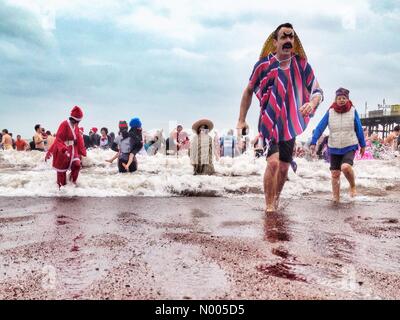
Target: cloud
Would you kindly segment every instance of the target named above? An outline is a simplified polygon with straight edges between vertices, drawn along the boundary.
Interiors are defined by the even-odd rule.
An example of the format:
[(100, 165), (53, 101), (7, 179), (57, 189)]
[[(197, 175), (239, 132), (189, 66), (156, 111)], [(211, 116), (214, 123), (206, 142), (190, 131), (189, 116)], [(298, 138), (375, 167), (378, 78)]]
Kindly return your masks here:
[(16, 41), (28, 43), (37, 47), (44, 47), (50, 44), (51, 40), (51, 33), (52, 25), (50, 16), (46, 19), (45, 19), (23, 8), (16, 7), (9, 5), (6, 1), (0, 0), (0, 41)]
[[(217, 126), (232, 127), (236, 120), (242, 92), (266, 38), (279, 23), (291, 21), (300, 36), (310, 61), (325, 92), (326, 100), (314, 122), (318, 120), (331, 101), (335, 89), (342, 85), (350, 88), (354, 104), (361, 106), (367, 101), (372, 104), (386, 97), (387, 101), (400, 102), (400, 93), (396, 86), (400, 66), (399, 61), (400, 44), (393, 39), (393, 31), (400, 29), (399, 6), (397, 1), (330, 1), (320, 2), (307, 0), (298, 5), (298, 1), (287, 1), (285, 6), (276, 6), (274, 2), (263, 0), (251, 2), (245, 1), (128, 0), (115, 1), (41, 0), (0, 0), (0, 110), (2, 114), (0, 126), (9, 126), (5, 121), (19, 126), (18, 130), (31, 127), (31, 116), (16, 122), (16, 110), (21, 114), (40, 114), (50, 118), (48, 126), (55, 126), (58, 119), (62, 119), (70, 105), (81, 104), (85, 108), (86, 120), (90, 124), (114, 126), (118, 118), (131, 117), (133, 112), (143, 117), (147, 127), (155, 127), (174, 119), (189, 124), (197, 117), (208, 116), (215, 120)], [(254, 127), (257, 122), (258, 104), (254, 97), (248, 120)], [(10, 110), (11, 115), (5, 116), (4, 109)]]

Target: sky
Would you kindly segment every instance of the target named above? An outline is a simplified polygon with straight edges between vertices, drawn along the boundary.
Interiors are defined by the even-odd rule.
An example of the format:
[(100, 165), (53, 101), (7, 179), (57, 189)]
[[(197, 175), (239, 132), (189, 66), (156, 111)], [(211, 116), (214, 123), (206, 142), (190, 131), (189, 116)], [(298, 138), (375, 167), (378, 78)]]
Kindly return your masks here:
[[(51, 131), (56, 130), (60, 122), (68, 117), (73, 106), (78, 105), (85, 111), (82, 125), (87, 132), (90, 127), (107, 127), (112, 131), (117, 131), (117, 121), (139, 116), (145, 129), (167, 128), (176, 123), (182, 123), (189, 131), (193, 122), (204, 117), (211, 119), (220, 133), (236, 126), (242, 94), (266, 38), (280, 23), (291, 22), (300, 38), (311, 65), (325, 94), (325, 98), (302, 138), (307, 137), (333, 101), (335, 90), (341, 86), (349, 89), (351, 99), (359, 112), (364, 114), (366, 101), (370, 111), (385, 98), (388, 104), (400, 103), (399, 77), (400, 73), (400, 0), (302, 1), (288, 0), (283, 2), (264, 0), (244, 1), (210, 0), (120, 0), (46, 0), (0, 0), (0, 128), (27, 137), (32, 137), (34, 124), (39, 123)], [(254, 95), (247, 121), (252, 129), (256, 129), (260, 105)]]

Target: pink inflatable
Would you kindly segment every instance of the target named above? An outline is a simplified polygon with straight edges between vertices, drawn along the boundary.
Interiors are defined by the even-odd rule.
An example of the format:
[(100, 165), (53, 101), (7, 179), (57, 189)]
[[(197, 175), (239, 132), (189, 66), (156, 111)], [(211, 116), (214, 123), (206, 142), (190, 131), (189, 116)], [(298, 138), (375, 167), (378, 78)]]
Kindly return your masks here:
[(366, 143), (366, 149), (363, 157), (360, 156), (359, 148), (356, 152), (355, 155), (355, 159), (358, 160), (372, 160), (374, 159), (373, 155), (371, 151), (371, 142), (368, 140)]

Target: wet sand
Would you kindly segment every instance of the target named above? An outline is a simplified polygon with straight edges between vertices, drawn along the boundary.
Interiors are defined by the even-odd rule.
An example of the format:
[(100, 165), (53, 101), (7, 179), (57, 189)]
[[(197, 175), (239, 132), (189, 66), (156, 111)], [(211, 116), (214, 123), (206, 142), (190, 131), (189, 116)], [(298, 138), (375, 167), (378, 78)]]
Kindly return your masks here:
[(346, 203), (334, 208), (327, 196), (320, 195), (299, 200), (283, 199), (278, 213), (265, 216), (261, 198), (176, 197), (170, 198), (0, 198), (0, 299), (345, 299), (400, 299), (400, 203), (394, 196), (390, 199), (380, 198), (375, 202), (362, 202)]

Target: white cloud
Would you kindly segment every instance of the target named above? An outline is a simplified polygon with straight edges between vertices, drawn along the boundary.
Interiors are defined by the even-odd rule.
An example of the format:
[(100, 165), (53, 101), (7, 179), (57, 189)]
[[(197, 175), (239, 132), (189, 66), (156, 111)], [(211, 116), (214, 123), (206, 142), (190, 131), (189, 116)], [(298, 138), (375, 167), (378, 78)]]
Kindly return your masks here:
[(114, 62), (112, 62), (91, 57), (81, 57), (77, 59), (79, 60), (79, 61), (82, 66), (115, 66), (118, 65)]
[(342, 25), (344, 29), (349, 30), (355, 30), (356, 28), (356, 19), (357, 21), (356, 15), (355, 13), (351, 11), (346, 11), (348, 12), (343, 13), (342, 18)]
[(173, 11), (169, 14), (165, 14), (163, 15), (147, 7), (140, 7), (135, 9), (134, 9), (132, 13), (120, 17), (117, 23), (122, 28), (138, 32), (148, 32), (159, 38), (169, 38), (191, 42), (193, 42), (196, 38), (198, 36), (204, 32), (204, 28), (190, 19), (190, 17), (182, 14), (182, 11)]
[[(0, 5), (6, 2), (29, 11), (36, 19), (29, 23), (24, 23), (25, 29), (36, 31), (26, 41), (21, 35), (21, 29), (8, 26), (12, 35), (0, 44), (3, 75), (0, 79), (2, 90), (9, 97), (10, 105), (26, 96), (28, 101), (39, 90), (43, 97), (37, 99), (37, 107), (45, 100), (52, 104), (53, 95), (59, 93), (61, 97), (55, 101), (83, 99), (87, 105), (110, 102), (121, 109), (126, 105), (139, 105), (148, 110), (147, 105), (160, 105), (156, 116), (149, 111), (144, 117), (159, 119), (184, 115), (190, 100), (191, 116), (194, 110), (204, 110), (216, 115), (214, 120), (224, 122), (224, 114), (237, 112), (243, 88), (259, 55), (263, 42), (278, 23), (289, 21), (293, 23), (300, 36), (310, 61), (325, 92), (326, 98), (323, 108), (327, 108), (336, 88), (341, 85), (349, 87), (355, 104), (362, 106), (367, 99), (371, 103), (386, 97), (388, 101), (398, 102), (400, 98), (396, 83), (396, 77), (400, 70), (399, 44), (395, 42), (388, 30), (397, 30), (400, 22), (399, 10), (374, 11), (365, 0), (311, 1), (286, 0), (285, 5), (277, 5), (275, 1), (264, 0), (244, 1), (215, 0), (211, 1), (181, 0), (151, 0), (147, 1), (125, 0), (80, 1), (76, 0), (0, 0)], [(56, 37), (54, 47), (34, 50), (35, 39), (41, 40), (43, 33)], [(85, 30), (82, 35), (73, 34), (68, 28), (68, 23), (79, 25), (77, 30)], [(10, 62), (13, 57), (18, 61), (20, 68), (14, 73), (15, 63)], [(22, 91), (19, 85), (22, 78), (27, 83)], [(66, 23), (58, 26), (59, 30), (54, 32), (60, 18)], [(256, 123), (257, 107), (253, 107), (254, 115), (252, 121)], [(159, 90), (154, 91), (155, 80), (159, 85)], [(79, 68), (80, 65), (101, 68)], [(222, 112), (215, 112), (217, 105)], [(94, 83), (98, 90), (91, 88)], [(108, 68), (117, 64), (118, 68)]]
[(172, 53), (181, 58), (193, 60), (204, 60), (206, 59), (206, 55), (193, 52), (180, 48), (173, 48), (172, 51)]

